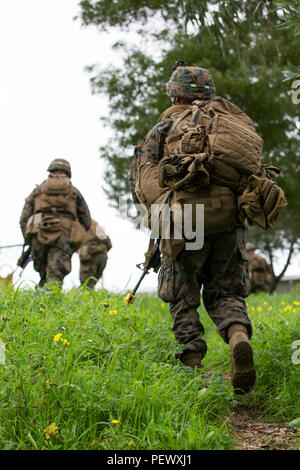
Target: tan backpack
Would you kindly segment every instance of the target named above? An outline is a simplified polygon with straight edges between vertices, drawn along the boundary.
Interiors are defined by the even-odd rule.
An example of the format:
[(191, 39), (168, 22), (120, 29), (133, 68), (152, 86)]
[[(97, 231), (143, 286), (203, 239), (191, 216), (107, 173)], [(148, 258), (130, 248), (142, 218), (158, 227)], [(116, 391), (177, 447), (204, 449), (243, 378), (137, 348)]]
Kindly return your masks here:
[(258, 255), (254, 255), (253, 257), (249, 259), (248, 267), (251, 279), (253, 284), (257, 287), (264, 287), (265, 285), (268, 281), (269, 275), (266, 261)]
[[(51, 175), (40, 185), (41, 191), (34, 200), (34, 213), (27, 223), (26, 234), (26, 238), (29, 242), (32, 235), (36, 234), (39, 242), (45, 245), (52, 245), (58, 240), (61, 235), (63, 227), (70, 232), (70, 244), (73, 250), (77, 250), (81, 245), (86, 232), (85, 228), (81, 225), (77, 219), (77, 215), (76, 196), (73, 191), (73, 187), (69, 177), (64, 175)], [(73, 214), (74, 220), (63, 216), (67, 213)]]
[(42, 212), (43, 213), (52, 213), (67, 212), (73, 214), (74, 218), (77, 219), (76, 199), (73, 195), (71, 180), (67, 176), (57, 175), (53, 176), (51, 175), (41, 184), (41, 193), (35, 198), (34, 205), (34, 213)]
[(81, 259), (86, 261), (91, 259), (93, 254), (99, 253), (106, 254), (112, 248), (112, 244), (110, 238), (105, 232), (103, 228), (94, 220), (92, 220), (92, 223), (89, 229), (86, 233), (83, 240), (82, 245), (79, 251), (80, 260)]
[[(164, 149), (164, 157), (159, 163), (159, 185), (163, 188), (167, 187), (173, 189), (177, 192), (182, 190), (181, 202), (186, 203), (192, 199), (196, 200), (199, 193), (198, 203), (208, 204), (203, 196), (206, 186), (212, 194), (210, 184), (215, 185), (215, 200), (220, 186), (232, 189), (238, 198), (238, 208), (242, 217), (247, 217), (250, 223), (254, 223), (262, 228), (267, 230), (273, 228), (278, 217), (280, 209), (288, 204), (286, 200), (283, 190), (271, 179), (280, 175), (280, 170), (270, 165), (262, 164), (261, 157), (263, 142), (260, 136), (256, 132), (250, 118), (235, 105), (221, 97), (217, 97), (209, 101), (194, 102), (192, 106), (172, 116), (174, 121), (167, 138)], [(205, 234), (216, 233), (227, 230), (233, 220), (234, 204), (236, 207), (236, 197), (230, 201), (228, 193), (227, 201), (219, 197), (220, 205), (227, 214), (227, 225), (225, 221), (225, 212), (221, 216), (221, 211), (214, 212), (205, 206)], [(191, 193), (196, 193), (192, 198)]]
[[(199, 101), (189, 105), (173, 106), (165, 111), (160, 119), (171, 118), (173, 122), (164, 144), (164, 156), (159, 163), (143, 160), (139, 162), (135, 190), (139, 201), (147, 206), (150, 221), (151, 204), (163, 202), (166, 193), (171, 190), (172, 194), (167, 205), (180, 204), (183, 209), (185, 204), (190, 204), (194, 207), (198, 204), (204, 204), (204, 235), (208, 235), (230, 231), (246, 216), (256, 224), (264, 211), (264, 206), (260, 206), (260, 195), (256, 192), (255, 208), (260, 207), (260, 213), (252, 211), (242, 199), (236, 200), (239, 194), (249, 191), (252, 174), (263, 177), (273, 183), (272, 198), (268, 198), (268, 207), (273, 200), (274, 206), (268, 208), (268, 222), (258, 224), (267, 228), (274, 225), (280, 209), (284, 204), (282, 190), (271, 180), (271, 176), (278, 176), (279, 170), (276, 175), (266, 174), (261, 161), (263, 142), (260, 136), (256, 133), (251, 120), (240, 108), (221, 97), (216, 97), (209, 101)], [(162, 253), (175, 259), (183, 248), (186, 240), (161, 240), (160, 248)], [(171, 226), (174, 221), (173, 215), (171, 215)], [(276, 203), (275, 191), (277, 191), (278, 199)], [(246, 182), (245, 187), (240, 186)], [(191, 225), (195, 225), (194, 219)]]
[(268, 230), (273, 228), (278, 218), (280, 209), (286, 206), (287, 202), (283, 190), (273, 180), (266, 176), (249, 175), (246, 188), (238, 198), (238, 206), (240, 211), (246, 216), (250, 223), (254, 223), (263, 229)]
[(164, 157), (159, 164), (159, 179), (161, 187), (169, 187), (176, 190), (182, 187), (189, 191), (196, 191), (212, 182), (230, 187), (235, 190), (238, 186), (242, 175), (258, 174), (261, 169), (261, 155), (263, 143), (261, 138), (256, 132), (249, 117), (235, 105), (219, 96), (209, 101), (194, 102), (192, 106), (188, 106), (184, 111), (172, 116), (174, 121), (167, 138), (164, 149)]

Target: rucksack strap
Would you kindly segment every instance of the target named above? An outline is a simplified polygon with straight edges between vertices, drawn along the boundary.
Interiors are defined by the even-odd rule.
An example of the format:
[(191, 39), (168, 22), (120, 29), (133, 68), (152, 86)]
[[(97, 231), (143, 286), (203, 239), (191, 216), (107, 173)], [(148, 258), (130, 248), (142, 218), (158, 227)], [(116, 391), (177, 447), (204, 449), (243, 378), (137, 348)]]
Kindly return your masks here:
[(170, 129), (170, 133), (174, 133), (177, 126), (182, 120), (190, 114), (192, 113), (192, 107), (189, 109), (188, 109), (179, 116), (174, 122)]

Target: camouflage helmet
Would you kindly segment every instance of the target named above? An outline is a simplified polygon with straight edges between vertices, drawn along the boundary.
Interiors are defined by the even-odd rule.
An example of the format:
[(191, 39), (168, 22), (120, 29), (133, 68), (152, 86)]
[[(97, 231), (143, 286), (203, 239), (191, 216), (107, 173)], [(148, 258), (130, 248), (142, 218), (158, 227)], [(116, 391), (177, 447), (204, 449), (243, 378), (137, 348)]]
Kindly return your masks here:
[(250, 243), (246, 243), (246, 251), (251, 251), (256, 249), (255, 245), (254, 244), (249, 242)]
[(49, 172), (57, 170), (64, 171), (71, 179), (71, 168), (69, 163), (67, 160), (58, 158), (59, 159), (54, 159), (50, 164), (47, 170)]
[(173, 67), (173, 72), (166, 86), (167, 95), (171, 97), (180, 97), (188, 99), (192, 101), (197, 100), (208, 100), (215, 96), (215, 88), (212, 76), (210, 72), (204, 68), (187, 66), (184, 61), (177, 61)]

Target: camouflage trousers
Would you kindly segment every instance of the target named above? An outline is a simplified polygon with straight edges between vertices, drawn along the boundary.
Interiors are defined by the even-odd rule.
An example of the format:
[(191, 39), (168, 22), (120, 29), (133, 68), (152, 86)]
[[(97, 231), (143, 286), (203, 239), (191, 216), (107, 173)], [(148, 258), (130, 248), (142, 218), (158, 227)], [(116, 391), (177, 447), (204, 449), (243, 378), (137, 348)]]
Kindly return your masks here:
[(173, 322), (172, 330), (178, 343), (184, 346), (183, 352), (187, 351), (200, 352), (203, 358), (207, 350), (206, 342), (202, 339), (204, 333), (204, 328), (200, 321), (197, 309), (200, 304), (200, 292), (202, 288), (203, 302), (207, 312), (215, 324), (218, 332), (225, 342), (228, 342), (227, 330), (231, 324), (240, 323), (247, 326), (249, 338), (252, 334), (251, 322), (248, 317), (245, 299), (249, 294), (250, 285), (245, 246), (245, 232), (243, 228), (238, 228), (231, 232), (214, 235), (205, 238), (203, 248), (197, 251), (184, 251), (176, 262), (167, 257), (163, 257), (158, 279), (158, 296), (164, 301), (169, 303), (169, 307)]
[(102, 275), (107, 262), (107, 255), (103, 253), (95, 253), (90, 260), (83, 260), (80, 256), (80, 281), (83, 285), (87, 279), (90, 278), (87, 283), (87, 286), (92, 289), (93, 289)]
[(31, 244), (33, 263), (34, 269), (39, 273), (41, 278), (39, 284), (42, 288), (46, 282), (58, 282), (61, 286), (65, 277), (65, 276), (69, 274), (71, 270), (71, 259), (73, 252), (73, 250), (70, 245), (70, 232), (66, 229), (63, 228), (61, 235), (53, 244), (47, 245), (40, 243), (35, 235), (32, 236), (30, 244)]

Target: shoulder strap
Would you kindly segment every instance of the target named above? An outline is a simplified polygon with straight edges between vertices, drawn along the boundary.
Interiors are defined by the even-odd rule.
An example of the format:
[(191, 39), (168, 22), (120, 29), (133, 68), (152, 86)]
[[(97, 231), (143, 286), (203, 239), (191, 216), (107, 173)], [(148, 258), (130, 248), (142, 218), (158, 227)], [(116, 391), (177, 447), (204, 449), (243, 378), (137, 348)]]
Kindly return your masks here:
[(179, 116), (178, 117), (174, 122), (170, 130), (170, 133), (174, 133), (176, 128), (178, 124), (190, 114), (192, 113), (192, 107), (189, 108), (191, 109), (188, 109)]

